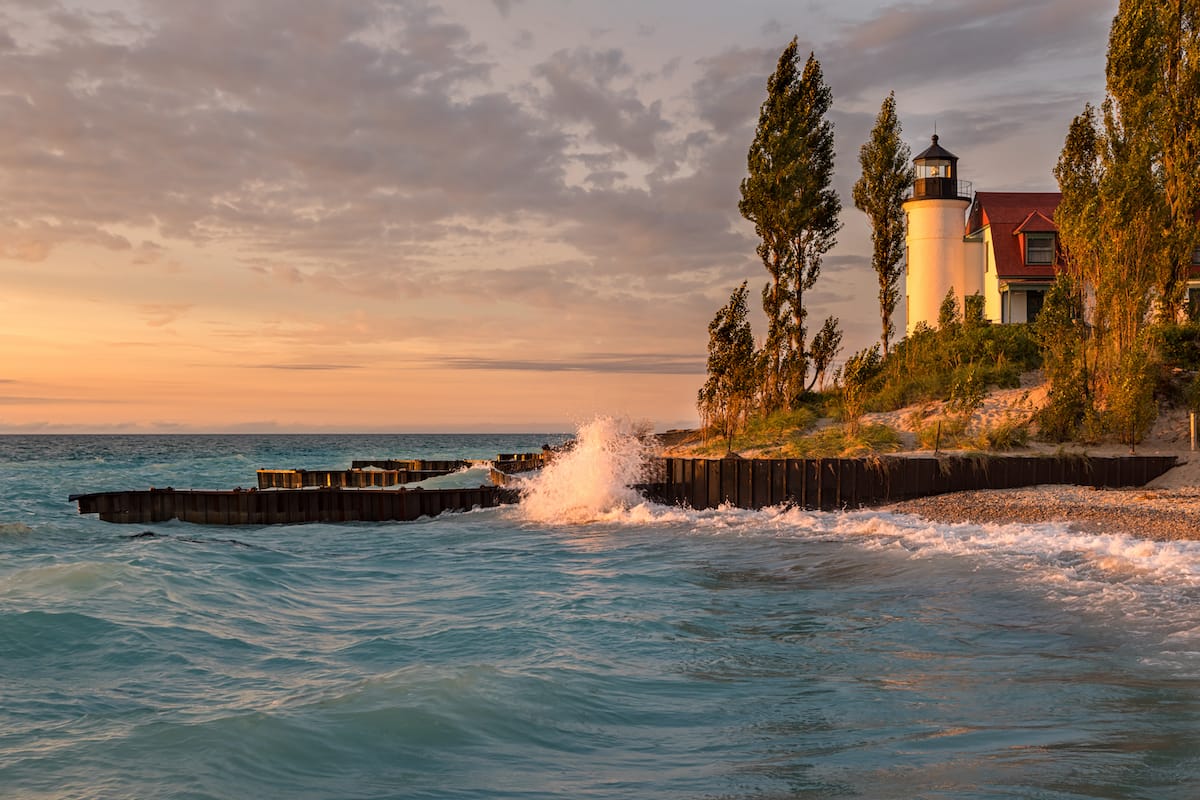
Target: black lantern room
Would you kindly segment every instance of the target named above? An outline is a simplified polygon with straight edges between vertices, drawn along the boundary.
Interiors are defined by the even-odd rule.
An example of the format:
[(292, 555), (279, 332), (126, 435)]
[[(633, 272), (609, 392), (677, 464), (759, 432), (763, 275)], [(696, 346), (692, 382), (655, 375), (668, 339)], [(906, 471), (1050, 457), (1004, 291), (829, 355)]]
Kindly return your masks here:
[(957, 157), (939, 145), (936, 133), (932, 138), (932, 145), (914, 158), (915, 176), (912, 199), (968, 199), (969, 183), (959, 181), (957, 174)]

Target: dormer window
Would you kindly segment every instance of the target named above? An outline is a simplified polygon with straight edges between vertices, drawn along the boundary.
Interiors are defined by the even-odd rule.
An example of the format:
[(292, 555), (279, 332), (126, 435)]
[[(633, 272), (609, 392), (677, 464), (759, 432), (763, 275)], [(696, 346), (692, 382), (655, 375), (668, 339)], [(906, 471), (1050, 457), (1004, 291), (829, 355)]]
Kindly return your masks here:
[(1053, 233), (1026, 233), (1025, 238), (1025, 264), (1030, 265), (1050, 265), (1054, 263), (1055, 250)]

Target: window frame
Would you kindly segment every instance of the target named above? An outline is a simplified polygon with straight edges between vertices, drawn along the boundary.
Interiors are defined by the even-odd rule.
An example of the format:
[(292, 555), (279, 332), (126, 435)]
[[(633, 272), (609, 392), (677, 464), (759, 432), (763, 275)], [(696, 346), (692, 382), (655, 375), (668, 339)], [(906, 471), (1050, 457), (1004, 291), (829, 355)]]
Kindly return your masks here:
[[(1055, 263), (1056, 243), (1055, 233), (1023, 233), (1024, 239), (1023, 255), (1025, 266), (1051, 266)], [(1031, 256), (1035, 250), (1040, 254), (1044, 252), (1046, 255), (1039, 255), (1039, 259), (1043, 258), (1046, 260), (1035, 260)], [(1041, 245), (1034, 248), (1035, 243)]]

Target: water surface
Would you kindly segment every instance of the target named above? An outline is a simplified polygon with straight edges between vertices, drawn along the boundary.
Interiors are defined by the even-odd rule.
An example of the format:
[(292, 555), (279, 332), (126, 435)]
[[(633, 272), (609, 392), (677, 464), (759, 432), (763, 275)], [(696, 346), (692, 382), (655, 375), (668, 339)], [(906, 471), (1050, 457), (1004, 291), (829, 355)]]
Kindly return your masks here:
[(431, 436), (0, 437), (0, 795), (17, 797), (260, 798), (1195, 798), (1200, 777), (1200, 546), (1075, 533), (1062, 526), (941, 525), (875, 511), (828, 514), (779, 509), (694, 511), (643, 504), (623, 488), (637, 450), (612, 427), (600, 426), (556, 472), (543, 475), (526, 505), (403, 522), (212, 528), (179, 523), (121, 526), (77, 515), (68, 493), (153, 487), (216, 488), (253, 485), (256, 467), (346, 468), (352, 458), (480, 457), (539, 448), (560, 438)]

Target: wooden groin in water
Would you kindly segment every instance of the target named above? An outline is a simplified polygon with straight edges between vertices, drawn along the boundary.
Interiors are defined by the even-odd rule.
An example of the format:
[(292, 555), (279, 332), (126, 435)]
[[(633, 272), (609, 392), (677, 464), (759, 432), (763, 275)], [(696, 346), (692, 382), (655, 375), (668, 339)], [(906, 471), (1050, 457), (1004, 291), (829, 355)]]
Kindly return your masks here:
[(789, 503), (806, 509), (829, 511), (881, 505), (919, 497), (967, 490), (1019, 488), (1045, 484), (1068, 484), (1108, 488), (1142, 486), (1177, 465), (1175, 456), (1090, 457), (1086, 456), (945, 456), (937, 457), (896, 457), (797, 459), (705, 459), (665, 458), (658, 464), (654, 481), (643, 488), (649, 500), (707, 510), (725, 504), (750, 510)]
[[(503, 485), (509, 474), (542, 468), (551, 454), (544, 452), (523, 454), (502, 454), (494, 461), (392, 459), (353, 461), (350, 470), (257, 469), (258, 487), (247, 490), (177, 490), (173, 488), (106, 492), (71, 495), (68, 500), (78, 503), (79, 514), (98, 514), (101, 520), (116, 523), (149, 523), (173, 520), (212, 525), (255, 525), (358, 521), (410, 521), (451, 511), (465, 511), (519, 502), (519, 492)], [(392, 488), (444, 475), (475, 465), (491, 467), (495, 485), (470, 488)]]
[(413, 483), (449, 474), (455, 470), (431, 470), (370, 468), (366, 469), (334, 470), (276, 469), (261, 469), (257, 471), (258, 489), (295, 489), (313, 487), (333, 488), (337, 487), (352, 488), (389, 487)]
[[(788, 504), (804, 508), (830, 511), (880, 505), (919, 497), (966, 490), (1020, 488), (1043, 484), (1068, 484), (1110, 488), (1142, 486), (1177, 465), (1175, 456), (977, 456), (905, 457), (891, 456), (867, 458), (779, 459), (654, 459), (649, 483), (639, 486), (649, 500), (707, 510), (724, 504), (749, 509)], [(403, 468), (391, 469), (376, 465), (400, 466), (402, 462), (354, 462), (370, 466), (346, 471), (258, 470), (261, 489), (218, 491), (156, 489), (71, 495), (81, 514), (98, 514), (104, 522), (147, 523), (176, 519), (197, 524), (234, 525), (360, 521), (409, 521), (428, 516), (518, 502), (520, 492), (507, 486), (510, 473), (541, 467), (540, 453), (524, 457), (502, 457), (492, 463), (494, 485), (460, 489), (382, 488), (403, 483), (402, 475), (427, 471), (407, 468), (430, 462), (403, 462)], [(452, 470), (427, 470), (441, 475)]]
[(475, 508), (487, 508), (518, 502), (518, 493), (510, 489), (493, 486), (465, 489), (343, 490), (339, 488), (216, 491), (161, 489), (107, 492), (71, 496), (70, 500), (78, 503), (80, 514), (98, 514), (102, 521), (118, 523), (149, 523), (173, 520), (209, 525), (260, 525), (315, 522), (377, 521), (411, 521), (423, 517), (432, 517), (448, 511), (466, 511)]

